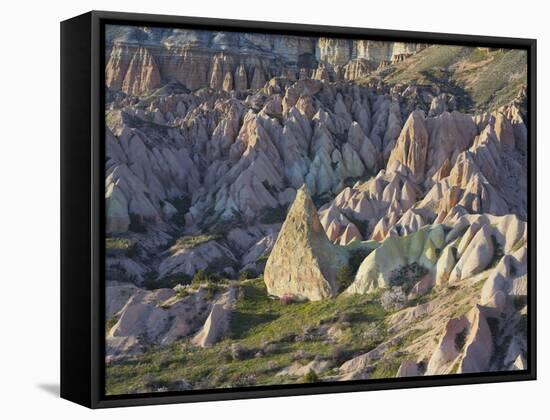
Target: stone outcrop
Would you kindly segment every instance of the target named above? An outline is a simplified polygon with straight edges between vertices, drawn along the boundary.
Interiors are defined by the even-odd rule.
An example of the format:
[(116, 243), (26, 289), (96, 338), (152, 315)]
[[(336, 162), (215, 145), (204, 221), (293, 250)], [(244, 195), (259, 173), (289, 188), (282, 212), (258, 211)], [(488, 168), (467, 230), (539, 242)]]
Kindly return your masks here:
[(112, 49), (111, 57), (106, 66), (106, 85), (115, 90), (119, 89), (130, 94), (139, 94), (150, 91), (159, 87), (161, 82), (161, 76), (156, 60), (150, 51), (146, 47), (141, 47), (134, 49), (127, 47), (118, 46)]
[(280, 297), (289, 296), (298, 299), (318, 300), (334, 296), (336, 292), (336, 272), (339, 266), (345, 263), (347, 259), (345, 252), (336, 247), (329, 241), (321, 224), (315, 207), (305, 187), (301, 187), (297, 193), (296, 198), (289, 211), (266, 265), (264, 273), (264, 280), (269, 294)]
[(236, 298), (236, 290), (231, 288), (217, 301), (212, 304), (212, 308), (204, 324), (197, 334), (192, 338), (192, 343), (201, 347), (205, 347), (210, 346), (216, 343), (228, 333), (231, 313), (234, 306)]
[(343, 79), (354, 80), (364, 77), (377, 68), (381, 60), (390, 61), (419, 51), (422, 47), (418, 44), (413, 44), (325, 38), (240, 34), (216, 33), (166, 30), (162, 32), (155, 28), (136, 28), (133, 32), (107, 33), (108, 54), (106, 68), (106, 83), (109, 88), (134, 95), (140, 95), (159, 86), (161, 80), (168, 81), (176, 80), (192, 91), (207, 86), (217, 90), (231, 91), (234, 85), (236, 91), (262, 88), (266, 80), (282, 74), (289, 77), (299, 71), (315, 78), (326, 82)]
[(190, 336), (198, 330), (208, 317), (211, 303), (206, 299), (204, 289), (192, 293), (181, 299), (176, 296), (176, 292), (171, 289), (158, 289), (151, 292), (136, 288), (122, 289), (119, 285), (106, 288), (106, 296), (109, 303), (107, 312), (108, 322), (114, 322), (107, 332), (106, 337), (106, 353), (107, 361), (115, 360), (120, 357), (141, 353), (145, 347), (152, 344), (161, 345), (168, 345), (181, 338)]
[[(367, 256), (361, 264), (355, 276), (355, 280), (345, 292), (348, 294), (365, 293), (381, 288), (387, 288), (393, 286), (392, 282), (398, 269), (414, 263), (418, 264), (429, 270), (433, 270), (437, 261), (435, 257), (444, 246), (444, 232), (442, 226), (437, 226), (430, 228), (423, 228), (412, 234), (402, 237), (391, 237), (387, 239), (376, 249)], [(417, 281), (422, 280), (413, 276), (409, 281)]]

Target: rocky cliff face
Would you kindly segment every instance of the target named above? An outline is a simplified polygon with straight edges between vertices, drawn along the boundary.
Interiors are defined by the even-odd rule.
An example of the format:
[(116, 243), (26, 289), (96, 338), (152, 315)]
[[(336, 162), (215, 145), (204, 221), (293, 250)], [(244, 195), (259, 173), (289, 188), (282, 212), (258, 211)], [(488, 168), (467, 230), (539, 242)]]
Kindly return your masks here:
[(191, 90), (207, 87), (220, 91), (242, 91), (248, 89), (259, 90), (268, 79), (278, 76), (290, 76), (297, 79), (305, 74), (321, 80), (353, 80), (366, 76), (384, 61), (398, 60), (404, 54), (412, 54), (423, 49), (425, 45), (415, 44), (289, 36), (271, 36), (255, 34), (195, 31), (161, 30), (154, 28), (133, 28), (124, 30), (107, 30), (107, 48), (106, 84), (109, 89), (122, 91), (131, 94), (145, 94), (159, 87), (161, 78), (164, 82), (176, 81)]

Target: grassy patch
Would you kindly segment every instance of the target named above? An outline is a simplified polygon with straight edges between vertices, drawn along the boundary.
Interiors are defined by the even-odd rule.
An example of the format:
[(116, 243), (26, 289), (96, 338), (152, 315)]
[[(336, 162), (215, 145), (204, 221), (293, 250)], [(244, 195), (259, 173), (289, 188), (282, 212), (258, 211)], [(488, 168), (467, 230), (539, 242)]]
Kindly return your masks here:
[(511, 249), (511, 252), (514, 252), (520, 249), (526, 245), (527, 241), (527, 239), (525, 238), (523, 238), (516, 242)]
[(487, 49), (485, 48), (475, 48), (468, 57), (468, 61), (472, 63), (475, 63), (483, 61), (488, 59), (489, 57), (489, 53)]
[(376, 379), (391, 378), (395, 377), (398, 371), (402, 361), (405, 359), (404, 355), (400, 355), (398, 356), (391, 356), (382, 359), (376, 364), (374, 369), (370, 375), (369, 374), (369, 379)]
[(124, 255), (130, 257), (135, 254), (136, 247), (136, 242), (128, 238), (116, 237), (107, 237), (105, 243), (106, 248), (106, 252), (108, 256)]
[(200, 245), (206, 243), (210, 241), (219, 239), (220, 237), (219, 235), (205, 234), (200, 235), (192, 236), (184, 236), (176, 240), (174, 244), (170, 249), (170, 253), (175, 253), (182, 250), (191, 249)]
[[(328, 371), (315, 377), (300, 377), (276, 376), (275, 373), (297, 361), (304, 364), (318, 357), (336, 360), (340, 363), (356, 355), (367, 352), (388, 338), (384, 319), (388, 314), (379, 303), (379, 294), (343, 296), (316, 302), (296, 302), (287, 304), (269, 297), (262, 278), (244, 281), (240, 287), (239, 297), (231, 319), (229, 337), (212, 347), (200, 348), (191, 345), (184, 339), (167, 346), (153, 346), (143, 354), (135, 358), (113, 362), (107, 365), (107, 393), (116, 394), (155, 389), (176, 389), (180, 380), (189, 381), (194, 389), (291, 383), (316, 382), (335, 371)], [(394, 351), (390, 357), (381, 361), (376, 371), (379, 377), (395, 376), (402, 357)], [(324, 331), (332, 326), (336, 326), (342, 331), (337, 343), (330, 340)], [(426, 331), (414, 330), (402, 343), (409, 343)], [(233, 357), (231, 349), (237, 345), (243, 357)]]
[(344, 313), (348, 314), (353, 324), (369, 323), (382, 321), (386, 313), (376, 299), (366, 295), (340, 296), (334, 299), (312, 302), (297, 302), (287, 306), (279, 300), (269, 298), (263, 280), (257, 279), (242, 286), (242, 295), (238, 302), (231, 324), (232, 328), (233, 338), (243, 340), (249, 344), (258, 344), (262, 341), (275, 341), (283, 339), (290, 334), (298, 334), (309, 327), (315, 327), (324, 320), (341, 317)]
[(114, 316), (112, 317), (106, 321), (106, 331), (110, 331), (118, 321), (120, 319), (116, 316)]
[(457, 98), (458, 109), (462, 111), (486, 110), (493, 109), (508, 103), (515, 98), (521, 86), (527, 84), (527, 58), (526, 51), (518, 50), (499, 50), (491, 51), (487, 49), (442, 45), (433, 45), (401, 63), (395, 65), (381, 71), (374, 72), (371, 78), (379, 78), (390, 84), (413, 83), (426, 86), (435, 85), (439, 87), (440, 91), (452, 94)]

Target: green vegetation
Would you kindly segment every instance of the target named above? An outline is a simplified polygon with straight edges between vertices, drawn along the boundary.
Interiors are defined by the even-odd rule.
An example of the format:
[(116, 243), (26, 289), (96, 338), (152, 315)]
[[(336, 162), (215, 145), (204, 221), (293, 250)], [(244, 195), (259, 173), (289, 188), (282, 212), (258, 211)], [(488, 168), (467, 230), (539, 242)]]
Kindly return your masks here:
[(113, 327), (118, 321), (120, 319), (116, 316), (114, 316), (112, 317), (106, 321), (106, 331), (110, 331)]
[(357, 248), (359, 249), (354, 249), (349, 252), (348, 264), (343, 266), (339, 268), (336, 274), (336, 281), (337, 291), (341, 292), (351, 285), (360, 266), (363, 261), (369, 254), (373, 250), (362, 248)]
[[(316, 302), (296, 302), (287, 306), (279, 300), (268, 298), (263, 279), (246, 280), (241, 286), (241, 291), (230, 325), (231, 337), (211, 347), (199, 348), (181, 340), (168, 346), (154, 347), (137, 358), (113, 362), (107, 365), (107, 393), (123, 393), (163, 386), (173, 389), (176, 385), (174, 379), (184, 379), (199, 387), (228, 387), (258, 383), (267, 384), (297, 383), (306, 380), (310, 382), (321, 380), (329, 372), (318, 374), (315, 378), (310, 374), (300, 377), (277, 376), (273, 374), (296, 361), (306, 363), (316, 357), (342, 359), (371, 350), (386, 338), (384, 318), (387, 314), (378, 302), (378, 295), (340, 296), (334, 299)], [(315, 333), (317, 329), (326, 323), (337, 325), (343, 330), (338, 346)], [(234, 346), (239, 348), (239, 357), (232, 356)], [(208, 284), (208, 288), (222, 288), (217, 284)], [(372, 335), (373, 329), (378, 333)], [(339, 351), (342, 347), (346, 352)], [(392, 366), (391, 371), (397, 370)]]
[(380, 360), (376, 365), (374, 369), (369, 376), (369, 378), (374, 379), (391, 378), (395, 377), (399, 369), (400, 364), (404, 359), (404, 355), (391, 355)]
[(471, 52), (467, 59), (471, 63), (477, 63), (483, 61), (484, 61), (490, 58), (490, 55), (488, 49), (484, 48), (473, 48)]
[(249, 270), (244, 270), (239, 273), (239, 280), (241, 280), (241, 281), (254, 278), (254, 274)]
[(365, 258), (369, 255), (372, 250), (373, 249), (358, 249), (350, 251), (349, 255), (348, 264), (350, 267), (354, 275), (356, 274), (361, 264)]
[(185, 285), (190, 284), (191, 280), (190, 276), (183, 274), (173, 274), (160, 278), (156, 277), (155, 273), (148, 273), (144, 276), (143, 287), (148, 290), (153, 290), (161, 288), (173, 288), (178, 285)]
[[(355, 295), (345, 296), (341, 295), (333, 299), (313, 302), (297, 302), (290, 305), (284, 305), (279, 300), (269, 298), (263, 280), (259, 279), (244, 284), (241, 289), (242, 293), (232, 317), (231, 327), (232, 337), (246, 345), (257, 345), (263, 341), (278, 341), (310, 327), (315, 327), (327, 319), (338, 319), (344, 316), (353, 322), (353, 326), (358, 331), (369, 326), (373, 322), (382, 322), (386, 312), (372, 295)], [(360, 348), (363, 343), (358, 337), (349, 337), (349, 344), (356, 345)]]
[(523, 238), (516, 242), (511, 249), (511, 252), (514, 252), (518, 250), (527, 244), (527, 239), (525, 238)]
[(220, 239), (220, 235), (206, 234), (201, 235), (191, 236), (184, 236), (176, 240), (175, 244), (170, 248), (170, 252), (174, 253), (183, 250), (187, 249), (191, 249), (200, 245), (208, 242), (214, 240)]
[(304, 375), (303, 382), (306, 383), (311, 383), (318, 382), (319, 380), (319, 378), (317, 374), (314, 370), (310, 370)]
[(348, 265), (344, 265), (337, 270), (336, 276), (336, 280), (337, 292), (341, 292), (348, 288), (353, 282), (355, 273), (352, 268)]
[(210, 279), (207, 273), (204, 269), (200, 269), (195, 272), (195, 273), (192, 279), (191, 284), (194, 286), (199, 286), (206, 283), (210, 282)]
[(176, 297), (180, 299), (182, 299), (188, 296), (189, 296), (189, 292), (187, 289), (183, 288), (178, 288), (176, 291)]
[(452, 94), (456, 97), (458, 110), (465, 112), (493, 109), (508, 103), (515, 98), (522, 86), (527, 84), (527, 60), (526, 51), (520, 50), (491, 50), (484, 48), (476, 48), (442, 45), (433, 45), (404, 61), (374, 73), (361, 82), (383, 80), (389, 84), (412, 83), (422, 86), (437, 85), (441, 91)]
[(105, 242), (106, 252), (107, 256), (123, 255), (129, 257), (135, 256), (136, 248), (136, 242), (132, 239), (120, 237), (107, 237)]
[(415, 262), (396, 269), (390, 275), (390, 286), (400, 286), (404, 288), (404, 292), (408, 293), (415, 283), (425, 275), (429, 272), (427, 269), (421, 265)]

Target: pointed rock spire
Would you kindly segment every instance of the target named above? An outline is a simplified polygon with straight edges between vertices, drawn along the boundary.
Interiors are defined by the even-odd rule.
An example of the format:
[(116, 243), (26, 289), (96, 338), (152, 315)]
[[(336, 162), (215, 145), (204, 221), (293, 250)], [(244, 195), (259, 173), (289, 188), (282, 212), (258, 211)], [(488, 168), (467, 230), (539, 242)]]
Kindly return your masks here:
[(347, 259), (344, 251), (333, 245), (329, 240), (320, 221), (314, 204), (305, 186), (302, 186), (297, 192), (296, 198), (289, 211), (267, 262), (264, 274), (264, 280), (269, 294), (280, 297), (285, 296), (291, 296), (297, 299), (318, 300), (333, 296), (336, 291), (335, 279), (338, 266), (342, 265)]

